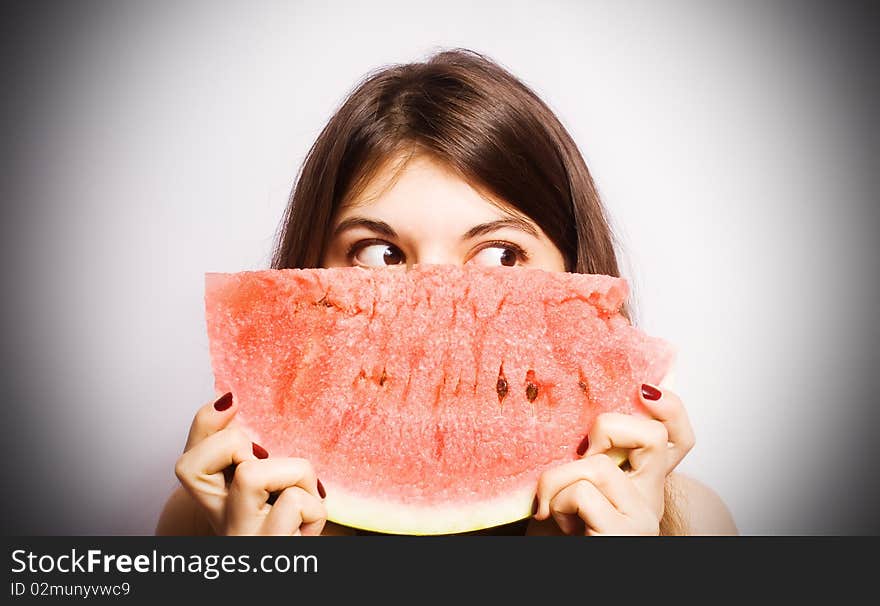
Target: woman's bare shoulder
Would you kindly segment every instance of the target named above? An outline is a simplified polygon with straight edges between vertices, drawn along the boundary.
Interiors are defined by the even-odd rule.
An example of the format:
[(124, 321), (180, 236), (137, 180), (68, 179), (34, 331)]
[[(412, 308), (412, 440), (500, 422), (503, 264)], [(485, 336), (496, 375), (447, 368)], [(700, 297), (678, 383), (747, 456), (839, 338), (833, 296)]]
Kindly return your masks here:
[(674, 473), (669, 476), (668, 481), (675, 497), (676, 508), (686, 525), (688, 534), (693, 535), (735, 535), (739, 533), (732, 515), (729, 509), (717, 493), (708, 486), (694, 478), (680, 473)]

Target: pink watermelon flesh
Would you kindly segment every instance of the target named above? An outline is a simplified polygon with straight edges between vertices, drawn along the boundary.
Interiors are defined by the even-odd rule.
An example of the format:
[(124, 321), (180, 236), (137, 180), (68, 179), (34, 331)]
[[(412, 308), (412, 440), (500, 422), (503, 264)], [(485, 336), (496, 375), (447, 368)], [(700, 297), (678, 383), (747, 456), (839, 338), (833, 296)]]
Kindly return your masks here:
[(674, 355), (672, 346), (633, 327), (619, 311), (629, 291), (623, 278), (526, 269), (426, 266), (403, 271), (352, 268), (263, 271), (206, 275), (206, 318), (217, 392), (232, 391), (239, 406), (238, 420), (272, 456), (294, 456), (309, 459), (326, 489), (329, 520), (350, 526), (404, 534), (440, 534), (485, 528), (529, 517), (538, 477), (544, 469), (577, 459), (577, 447), (600, 412), (641, 413), (638, 392), (641, 382), (659, 383), (670, 369)]

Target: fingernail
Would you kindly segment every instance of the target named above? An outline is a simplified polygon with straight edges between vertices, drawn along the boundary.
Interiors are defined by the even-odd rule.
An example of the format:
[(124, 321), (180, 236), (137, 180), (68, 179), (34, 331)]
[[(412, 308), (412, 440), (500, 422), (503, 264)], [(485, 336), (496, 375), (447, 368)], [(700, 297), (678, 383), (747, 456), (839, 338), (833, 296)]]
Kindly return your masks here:
[(322, 499), (326, 497), (326, 493), (324, 488), (320, 480), (321, 479), (317, 479), (317, 486), (318, 492), (319, 494)]
[(267, 451), (262, 447), (256, 443), (252, 443), (252, 450), (254, 455), (259, 459), (266, 459), (269, 455)]
[(539, 507), (539, 501), (537, 496), (535, 496), (533, 500), (533, 502), (531, 512), (532, 516), (536, 515), (538, 511)]
[(231, 407), (233, 402), (233, 396), (231, 392), (228, 392), (215, 401), (214, 406), (215, 410), (220, 411), (224, 411)]
[(661, 391), (656, 388), (652, 386), (644, 383), (641, 387), (641, 391), (644, 398), (652, 401), (656, 401), (660, 399), (662, 395)]
[(577, 448), (577, 456), (583, 456), (588, 449), (590, 444), (588, 436), (585, 436), (580, 443)]

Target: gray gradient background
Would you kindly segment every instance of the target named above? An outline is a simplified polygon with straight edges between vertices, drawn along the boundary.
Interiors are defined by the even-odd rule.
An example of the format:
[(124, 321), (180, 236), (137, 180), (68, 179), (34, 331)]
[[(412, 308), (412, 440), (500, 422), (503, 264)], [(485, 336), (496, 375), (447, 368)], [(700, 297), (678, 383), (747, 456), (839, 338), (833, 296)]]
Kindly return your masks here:
[(161, 505), (174, 484), (173, 467), (194, 410), (213, 394), (203, 317), (203, 272), (264, 268), (292, 181), (309, 146), (338, 103), (368, 70), (389, 63), (419, 59), (439, 47), (465, 46), (489, 54), (534, 87), (563, 120), (582, 149), (612, 216), (642, 327), (680, 346), (677, 383), (697, 431), (698, 445), (681, 466), (721, 494), (745, 534), (877, 534), (880, 493), (878, 478), (878, 254), (877, 143), (876, 10), (794, 2), (450, 2), (34, 3), (4, 4), (2, 250), (4, 267), (2, 365), (3, 488), (2, 525), (6, 534), (139, 534), (152, 532)]

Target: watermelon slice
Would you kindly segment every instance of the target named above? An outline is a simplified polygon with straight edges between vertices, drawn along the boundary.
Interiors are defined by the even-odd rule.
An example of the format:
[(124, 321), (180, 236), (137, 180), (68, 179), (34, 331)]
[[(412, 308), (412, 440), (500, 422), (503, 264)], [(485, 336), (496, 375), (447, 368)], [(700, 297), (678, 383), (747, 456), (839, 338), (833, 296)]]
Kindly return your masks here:
[(638, 390), (642, 382), (658, 384), (672, 366), (673, 347), (634, 328), (619, 311), (629, 292), (625, 280), (608, 276), (550, 272), (535, 269), (426, 266), (403, 271), (348, 268), (262, 271), (206, 275), (206, 317), (216, 390), (233, 392), (240, 409), (237, 418), (259, 444), (275, 455), (308, 458), (326, 489), (327, 519), (351, 527), (396, 534), (446, 534), (497, 526), (529, 517), (538, 477), (544, 469), (576, 459), (578, 446), (598, 414), (607, 411), (640, 413)]

